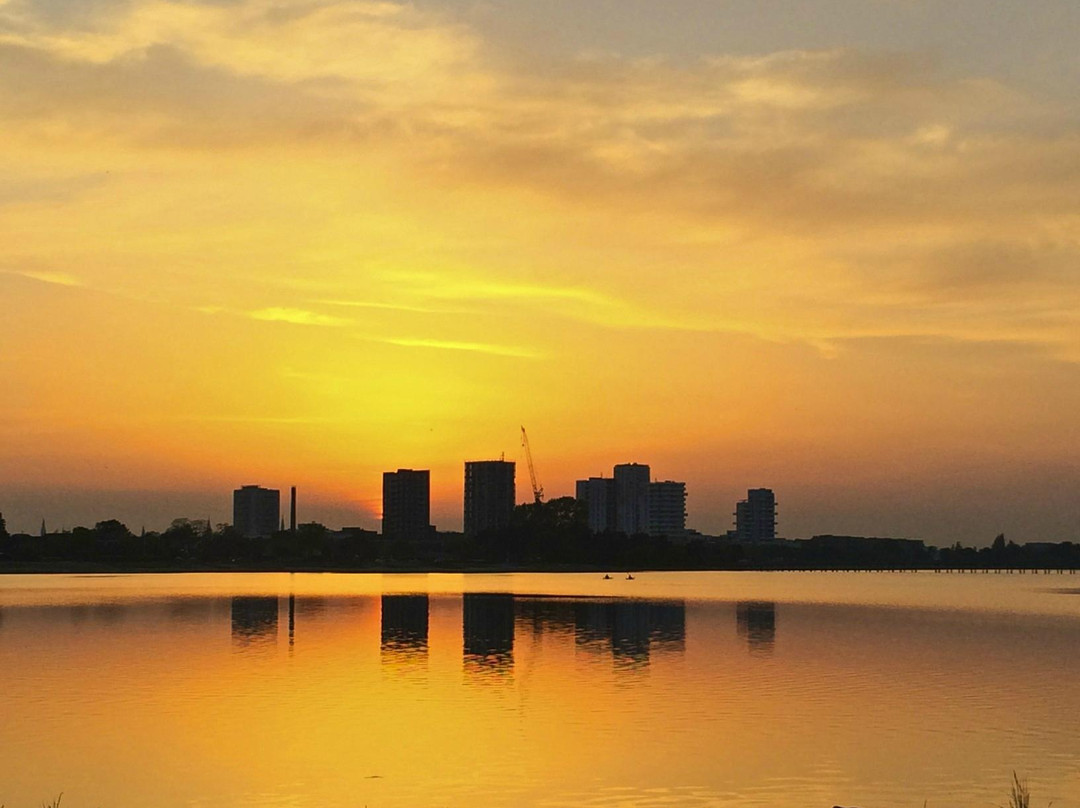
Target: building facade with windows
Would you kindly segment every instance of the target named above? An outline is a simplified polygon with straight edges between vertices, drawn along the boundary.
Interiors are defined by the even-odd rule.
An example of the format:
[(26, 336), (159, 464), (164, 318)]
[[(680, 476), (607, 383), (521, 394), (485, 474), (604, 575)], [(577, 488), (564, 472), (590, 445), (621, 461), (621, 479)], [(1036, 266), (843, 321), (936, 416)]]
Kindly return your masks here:
[(596, 534), (614, 530), (615, 520), (615, 486), (613, 478), (593, 477), (585, 480), (580, 480), (576, 482), (575, 498), (586, 506), (589, 529)]
[(470, 461), (465, 463), (464, 493), (464, 531), (467, 536), (474, 536), (487, 531), (505, 528), (510, 524), (516, 501), (515, 486), (515, 462), (502, 460)]
[(754, 542), (774, 540), (776, 536), (776, 502), (774, 492), (770, 489), (761, 488), (749, 490), (746, 499), (739, 501), (736, 506), (735, 516), (736, 520), (735, 539), (741, 542)]
[(382, 533), (384, 537), (414, 540), (429, 538), (433, 529), (430, 523), (430, 470), (399, 469), (393, 472), (383, 472)]
[(666, 536), (670, 538), (683, 537), (686, 531), (686, 486), (685, 482), (664, 481), (650, 483), (648, 491), (649, 504), (648, 511), (649, 524), (648, 533), (654, 536)]
[(615, 510), (615, 530), (630, 535), (647, 533), (649, 526), (649, 514), (648, 509), (649, 499), (650, 467), (643, 464), (629, 463), (614, 466)]
[(234, 491), (233, 500), (233, 527), (247, 538), (267, 537), (280, 529), (280, 490), (268, 489), (255, 485), (246, 485)]

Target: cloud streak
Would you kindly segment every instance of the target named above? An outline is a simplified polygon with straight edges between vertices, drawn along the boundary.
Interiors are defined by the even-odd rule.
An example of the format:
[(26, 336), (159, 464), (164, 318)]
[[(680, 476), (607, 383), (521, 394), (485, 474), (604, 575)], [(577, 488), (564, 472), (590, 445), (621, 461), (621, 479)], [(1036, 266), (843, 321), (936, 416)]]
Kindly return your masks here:
[(540, 358), (541, 354), (521, 348), (488, 343), (455, 341), (438, 339), (426, 338), (372, 337), (374, 341), (399, 347), (431, 349), (448, 351), (478, 353), (501, 357), (533, 359)]
[[(7, 136), (23, 149), (30, 174), (59, 143), (88, 145), (91, 134), (103, 150), (179, 150), (193, 158), (229, 143), (242, 160), (259, 160), (265, 147), (294, 149), (302, 164), (329, 160), (360, 179), (376, 159), (434, 204), (463, 187), (483, 201), (462, 240), (460, 223), (437, 210), (432, 233), (458, 237), (437, 260), (451, 269), (360, 270), (381, 291), (347, 305), (348, 284), (329, 282), (320, 304), (436, 316), (449, 300), (478, 316), (492, 316), (500, 303), (605, 326), (745, 331), (762, 337), (825, 344), (831, 339), (886, 332), (983, 339), (989, 329), (971, 311), (997, 318), (1023, 288), (1028, 310), (1001, 328), (1009, 338), (1045, 341), (1068, 353), (1078, 346), (1060, 323), (1075, 309), (1080, 281), (1069, 269), (1080, 257), (1074, 226), (1080, 205), (1080, 132), (1074, 110), (1035, 100), (995, 80), (954, 75), (928, 57), (841, 49), (787, 51), (757, 56), (716, 55), (691, 62), (599, 56), (562, 61), (541, 75), (526, 72), (465, 26), (405, 4), (287, 1), (272, 8), (243, 0), (231, 4), (103, 3), (75, 25), (18, 2), (0, 9), (0, 107), (18, 123)], [(549, 232), (527, 232), (519, 266), (496, 266), (490, 254), (505, 254), (516, 228), (480, 224), (502, 206), (527, 208)], [(249, 316), (308, 325), (345, 325), (344, 317), (270, 306)], [(399, 237), (400, 263), (417, 266), (417, 254)], [(39, 136), (59, 129), (67, 134), (43, 149)], [(666, 284), (650, 267), (664, 266)]]
[(61, 272), (41, 271), (4, 271), (4, 274), (13, 275), (26, 278), (48, 284), (69, 287), (81, 287), (85, 285), (82, 280), (73, 274)]
[(285, 323), (295, 325), (329, 327), (338, 328), (351, 325), (352, 321), (348, 319), (326, 315), (302, 309), (282, 307), (271, 307), (263, 309), (247, 312), (247, 316), (259, 321)]

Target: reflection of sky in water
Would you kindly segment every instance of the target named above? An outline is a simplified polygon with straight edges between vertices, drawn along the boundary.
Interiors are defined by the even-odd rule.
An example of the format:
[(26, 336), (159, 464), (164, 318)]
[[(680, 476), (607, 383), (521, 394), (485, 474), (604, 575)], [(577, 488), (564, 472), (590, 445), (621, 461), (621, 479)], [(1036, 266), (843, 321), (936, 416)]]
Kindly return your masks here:
[[(716, 597), (702, 598), (700, 576), (669, 577), (635, 588), (657, 597), (568, 596), (564, 577), (528, 578), (518, 594), (509, 594), (521, 576), (484, 579), (490, 591), (424, 593), (413, 579), (405, 591), (318, 592), (300, 575), (298, 592), (270, 591), (282, 578), (253, 575), (239, 593), (88, 600), (57, 592), (57, 605), (19, 602), (0, 587), (0, 664), (5, 672), (5, 715), (0, 742), (8, 757), (0, 804), (34, 804), (59, 779), (71, 804), (190, 806), (282, 803), (302, 806), (521, 805), (918, 805), (924, 800), (936, 808), (1001, 804), (1013, 769), (1030, 778), (1039, 804), (1079, 805), (1080, 689), (1073, 674), (1080, 659), (1080, 599), (1047, 591), (1022, 595), (1066, 601), (1012, 616), (1001, 612), (1005, 584), (986, 581), (999, 608), (941, 608), (943, 576), (909, 576), (909, 586), (930, 593), (923, 607), (823, 602), (814, 576), (780, 576), (767, 580), (756, 598), (716, 577)], [(831, 585), (869, 586), (865, 576), (832, 576)]]

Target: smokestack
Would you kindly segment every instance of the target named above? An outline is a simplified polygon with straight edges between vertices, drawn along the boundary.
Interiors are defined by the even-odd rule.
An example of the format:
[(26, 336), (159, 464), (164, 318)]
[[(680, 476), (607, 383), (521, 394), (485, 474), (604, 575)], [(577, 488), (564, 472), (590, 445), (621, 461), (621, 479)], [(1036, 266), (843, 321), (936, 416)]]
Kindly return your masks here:
[(290, 518), (290, 529), (292, 532), (296, 532), (297, 524), (296, 519), (297, 491), (296, 486), (291, 486), (291, 493)]

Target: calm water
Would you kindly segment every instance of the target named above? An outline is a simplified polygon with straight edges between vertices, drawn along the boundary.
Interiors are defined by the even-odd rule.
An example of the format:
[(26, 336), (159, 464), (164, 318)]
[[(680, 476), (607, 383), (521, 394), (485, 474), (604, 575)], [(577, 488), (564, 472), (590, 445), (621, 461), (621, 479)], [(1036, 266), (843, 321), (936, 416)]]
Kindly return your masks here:
[(22, 808), (64, 792), (64, 808), (276, 806), (807, 806), (996, 806), (1004, 803), (1012, 770), (1030, 779), (1035, 806), (1079, 807), (1080, 798), (1080, 575), (641, 573), (635, 581), (603, 581), (596, 575), (232, 575), (0, 576), (0, 804)]

